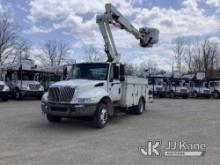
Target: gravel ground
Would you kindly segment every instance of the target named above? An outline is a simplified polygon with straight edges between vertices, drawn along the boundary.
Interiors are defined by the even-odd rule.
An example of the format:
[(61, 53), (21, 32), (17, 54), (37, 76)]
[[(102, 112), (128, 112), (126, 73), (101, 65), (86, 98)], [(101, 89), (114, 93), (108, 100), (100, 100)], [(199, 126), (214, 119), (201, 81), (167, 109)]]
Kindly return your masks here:
[[(172, 165), (186, 164), (211, 165), (219, 165), (220, 159), (220, 100), (169, 99), (157, 99), (150, 106), (148, 111), (141, 116), (131, 115), (120, 115), (111, 119), (107, 126), (103, 129), (98, 130), (91, 127), (89, 121), (77, 120), (65, 120), (61, 123), (57, 124), (52, 124), (48, 123), (44, 115), (41, 114), (39, 101), (18, 101), (0, 102), (0, 165), (43, 165), (61, 165), (79, 164), (86, 165), (121, 164), (119, 165), (150, 164), (163, 165), (167, 164)], [(176, 157), (148, 158), (141, 155), (138, 151), (138, 146), (145, 144), (146, 139), (161, 139), (163, 144), (170, 140), (183, 140), (189, 142), (206, 143), (206, 155), (202, 157)]]

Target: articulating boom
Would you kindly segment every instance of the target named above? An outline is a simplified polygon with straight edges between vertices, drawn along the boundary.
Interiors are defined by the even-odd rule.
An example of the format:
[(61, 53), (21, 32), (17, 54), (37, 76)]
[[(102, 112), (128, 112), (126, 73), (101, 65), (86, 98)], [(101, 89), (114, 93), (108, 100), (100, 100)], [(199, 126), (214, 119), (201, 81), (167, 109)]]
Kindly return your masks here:
[(140, 28), (139, 31), (132, 25), (129, 22), (119, 11), (110, 4), (106, 4), (105, 6), (106, 10), (104, 14), (103, 15), (99, 15), (96, 17), (96, 21), (99, 25), (100, 30), (102, 35), (105, 42), (105, 51), (108, 57), (108, 62), (114, 62), (112, 61), (118, 62), (120, 57), (116, 49), (115, 43), (113, 37), (110, 27), (110, 23), (111, 24), (121, 29), (125, 29), (129, 33), (133, 34), (136, 39), (140, 40), (140, 46), (143, 47), (152, 47), (153, 45), (154, 44), (158, 42), (159, 32), (159, 30), (152, 28)]

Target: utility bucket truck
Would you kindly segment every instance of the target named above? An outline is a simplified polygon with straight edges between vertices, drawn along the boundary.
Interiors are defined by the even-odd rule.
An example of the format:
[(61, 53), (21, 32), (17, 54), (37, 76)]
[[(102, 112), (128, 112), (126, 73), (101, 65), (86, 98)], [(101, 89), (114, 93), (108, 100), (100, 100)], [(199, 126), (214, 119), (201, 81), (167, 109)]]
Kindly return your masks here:
[(51, 85), (48, 92), (43, 95), (41, 104), (42, 110), (46, 115), (49, 122), (60, 122), (62, 118), (68, 118), (80, 116), (91, 116), (94, 127), (99, 128), (103, 128), (106, 124), (109, 118), (115, 114), (118, 110), (122, 110), (126, 112), (133, 112), (136, 114), (142, 114), (144, 111), (147, 105), (149, 97), (148, 88), (148, 80), (144, 78), (125, 76), (124, 65), (119, 62), (119, 55), (116, 49), (110, 27), (110, 24), (125, 30), (134, 35), (136, 39), (140, 40), (140, 46), (145, 47), (150, 47), (158, 41), (159, 32), (157, 29), (147, 28), (141, 28), (138, 30), (129, 23), (125, 17), (110, 4), (105, 4), (106, 12), (102, 15), (98, 15), (96, 19), (105, 43), (105, 51), (108, 58), (108, 62), (98, 63), (82, 63), (74, 64), (69, 72), (66, 80), (55, 83)]

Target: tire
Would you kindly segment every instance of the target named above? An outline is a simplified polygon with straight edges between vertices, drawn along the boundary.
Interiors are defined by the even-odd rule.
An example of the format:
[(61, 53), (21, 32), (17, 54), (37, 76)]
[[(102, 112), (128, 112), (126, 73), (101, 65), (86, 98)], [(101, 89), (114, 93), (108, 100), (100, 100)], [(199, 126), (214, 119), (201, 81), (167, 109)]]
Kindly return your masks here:
[(108, 107), (104, 104), (100, 103), (99, 105), (98, 103), (96, 110), (95, 114), (94, 114), (92, 119), (93, 125), (96, 128), (103, 128), (105, 127), (107, 123), (109, 118)]
[(187, 95), (188, 96), (184, 96), (181, 98), (188, 99), (189, 96)]
[(47, 114), (47, 120), (51, 123), (57, 123), (61, 122), (62, 117), (58, 116), (51, 115)]
[(8, 97), (6, 96), (1, 98), (3, 100), (1, 101), (7, 102), (8, 101)]
[(169, 96), (171, 98), (175, 98), (175, 93), (172, 91), (170, 91)]
[(215, 90), (212, 94), (213, 98), (217, 99), (218, 97), (219, 99), (219, 93), (216, 91)]
[(134, 109), (134, 113), (138, 115), (144, 114), (143, 113), (145, 110), (145, 102), (143, 98), (140, 98), (139, 101), (138, 106)]
[(37, 101), (38, 100), (41, 100), (42, 96), (40, 95), (36, 96)]
[(197, 98), (198, 97), (198, 93), (194, 91), (192, 94), (193, 99), (194, 98)]
[(21, 98), (21, 94), (19, 90), (17, 88), (14, 95), (14, 97), (16, 100), (20, 100)]
[(159, 98), (164, 98), (164, 95), (163, 94), (159, 94)]

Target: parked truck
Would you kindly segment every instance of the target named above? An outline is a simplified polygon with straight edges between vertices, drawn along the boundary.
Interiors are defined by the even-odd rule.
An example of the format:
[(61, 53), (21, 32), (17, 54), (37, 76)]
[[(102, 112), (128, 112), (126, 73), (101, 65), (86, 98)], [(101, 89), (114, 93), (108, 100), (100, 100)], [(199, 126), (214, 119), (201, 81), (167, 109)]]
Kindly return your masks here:
[(32, 60), (28, 59), (24, 59), (22, 63), (23, 64), (17, 64), (15, 63), (14, 65), (10, 66), (4, 68), (5, 76), (5, 80), (10, 89), (10, 94), (16, 99), (21, 99), (24, 97), (34, 97), (38, 99), (40, 99), (42, 96), (44, 92), (44, 87), (40, 84), (39, 79), (40, 71), (35, 68), (33, 68), (32, 64), (31, 66)]
[(170, 81), (169, 87), (166, 89), (168, 89), (169, 97), (173, 98), (177, 97), (188, 98), (190, 94), (190, 91), (187, 86), (186, 81), (185, 79), (181, 78), (172, 78)]
[(209, 78), (208, 81), (208, 86), (211, 91), (213, 98), (219, 98), (220, 96), (220, 78)]
[(212, 94), (210, 88), (209, 90), (208, 85), (206, 81), (204, 80), (195, 80), (191, 82), (190, 83), (190, 88), (189, 88), (191, 92), (191, 96), (195, 98), (201, 97), (210, 98)]
[(156, 96), (161, 98), (165, 97), (167, 93), (166, 90), (165, 86), (164, 77), (154, 76), (148, 76), (149, 85), (149, 89), (153, 94), (153, 96)]
[(132, 112), (136, 114), (142, 114), (147, 106), (149, 99), (149, 95), (148, 80), (144, 78), (140, 78), (125, 75), (125, 68), (123, 64), (119, 62), (119, 55), (116, 49), (110, 27), (110, 24), (125, 30), (134, 35), (136, 39), (140, 40), (140, 45), (143, 47), (150, 47), (158, 41), (159, 32), (157, 29), (147, 28), (141, 28), (138, 30), (128, 22), (126, 18), (123, 17), (119, 11), (110, 4), (105, 5), (106, 10), (104, 14), (97, 16), (96, 20), (98, 24), (105, 43), (105, 51), (109, 61), (102, 63), (82, 63), (74, 64), (69, 72), (66, 80), (55, 83), (51, 85), (48, 92), (43, 95), (41, 104), (42, 110), (46, 115), (49, 122), (60, 122), (62, 118), (68, 118), (78, 116), (88, 116), (92, 118), (93, 125), (97, 128), (103, 128), (106, 124), (110, 116), (114, 116), (119, 111), (127, 112), (128, 113)]

